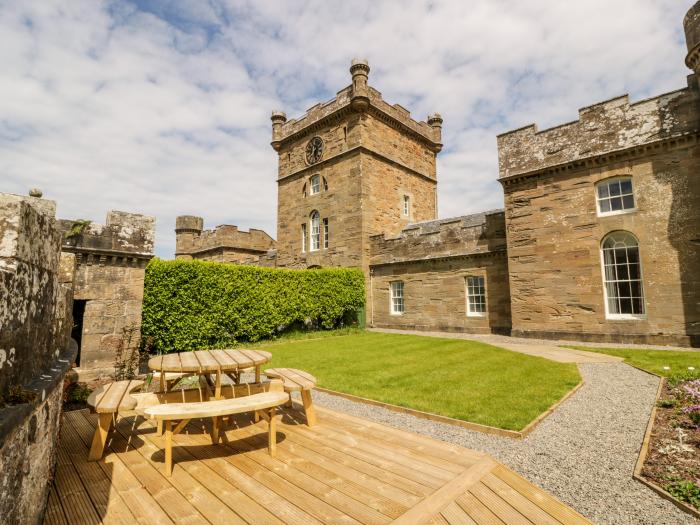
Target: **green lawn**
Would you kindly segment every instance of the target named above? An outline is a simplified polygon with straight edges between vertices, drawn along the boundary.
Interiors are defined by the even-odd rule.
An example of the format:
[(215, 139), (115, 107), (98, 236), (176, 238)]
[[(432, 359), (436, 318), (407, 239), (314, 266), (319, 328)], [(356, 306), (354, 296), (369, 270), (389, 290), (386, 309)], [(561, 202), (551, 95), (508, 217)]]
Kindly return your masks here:
[(633, 349), (611, 348), (599, 348), (572, 346), (566, 347), (593, 352), (602, 353), (624, 358), (627, 363), (653, 373), (666, 377), (689, 374), (688, 367), (694, 367), (696, 373), (700, 372), (700, 352), (684, 351), (658, 350)]
[(575, 365), (558, 363), (509, 351), (479, 342), (407, 335), (354, 331), (347, 335), (310, 337), (304, 340), (292, 339), (258, 344), (257, 348), (268, 350), (274, 355), (271, 366), (301, 368), (316, 376), (321, 387), (477, 423), (513, 430), (520, 430), (574, 387), (581, 380)]

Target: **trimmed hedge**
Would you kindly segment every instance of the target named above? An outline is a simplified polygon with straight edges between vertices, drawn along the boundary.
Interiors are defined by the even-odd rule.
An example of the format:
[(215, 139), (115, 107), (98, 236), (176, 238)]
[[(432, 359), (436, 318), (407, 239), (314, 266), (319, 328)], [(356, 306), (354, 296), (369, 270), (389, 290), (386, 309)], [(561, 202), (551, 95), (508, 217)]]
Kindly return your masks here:
[(273, 336), (288, 328), (310, 322), (326, 329), (335, 328), (345, 319), (355, 315), (365, 305), (364, 278), (361, 270), (344, 268), (301, 270), (276, 269), (211, 262), (174, 260), (164, 261), (156, 258), (151, 261), (146, 270), (143, 307), (142, 334), (145, 341), (149, 337), (152, 350), (165, 352), (229, 346), (238, 341), (254, 341)]

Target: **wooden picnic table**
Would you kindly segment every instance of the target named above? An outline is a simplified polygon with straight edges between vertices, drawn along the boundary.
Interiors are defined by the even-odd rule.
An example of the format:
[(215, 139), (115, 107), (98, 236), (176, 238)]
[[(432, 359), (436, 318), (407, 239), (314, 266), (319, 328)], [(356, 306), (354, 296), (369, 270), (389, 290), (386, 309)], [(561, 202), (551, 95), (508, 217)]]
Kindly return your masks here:
[(195, 374), (206, 377), (211, 383), (211, 375), (216, 373), (215, 390), (215, 399), (221, 399), (221, 381), (223, 373), (230, 376), (238, 385), (241, 371), (246, 369), (255, 368), (255, 382), (260, 383), (261, 366), (271, 360), (271, 353), (263, 351), (240, 349), (215, 349), (213, 350), (200, 350), (165, 354), (151, 358), (148, 363), (149, 368), (160, 373), (160, 379), (161, 391), (165, 391), (165, 373)]

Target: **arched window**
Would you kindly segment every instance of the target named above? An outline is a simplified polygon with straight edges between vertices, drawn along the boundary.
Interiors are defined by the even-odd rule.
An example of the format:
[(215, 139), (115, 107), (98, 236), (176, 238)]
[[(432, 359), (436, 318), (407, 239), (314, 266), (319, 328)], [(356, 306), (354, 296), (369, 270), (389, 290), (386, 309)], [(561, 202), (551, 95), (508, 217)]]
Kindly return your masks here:
[(324, 191), (328, 191), (328, 183), (326, 178), (324, 176), (323, 179), (323, 189)]
[(313, 211), (310, 216), (310, 251), (316, 251), (320, 249), (320, 215), (318, 211)]
[(631, 177), (619, 177), (601, 181), (596, 186), (596, 190), (598, 215), (604, 215), (624, 213), (635, 209), (635, 202)]
[(623, 231), (617, 231), (609, 234), (602, 240), (601, 251), (606, 307), (606, 313), (609, 318), (631, 318), (643, 316), (645, 312), (641, 263), (637, 239), (631, 233)]
[(310, 179), (310, 194), (313, 195), (320, 193), (321, 184), (320, 177), (319, 175), (313, 175)]

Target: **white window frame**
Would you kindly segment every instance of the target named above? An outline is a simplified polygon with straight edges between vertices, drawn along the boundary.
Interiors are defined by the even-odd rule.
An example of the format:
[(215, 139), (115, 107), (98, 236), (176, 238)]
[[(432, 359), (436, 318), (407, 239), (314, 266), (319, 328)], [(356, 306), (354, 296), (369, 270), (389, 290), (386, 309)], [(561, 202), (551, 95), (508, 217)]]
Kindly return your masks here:
[(307, 231), (307, 227), (306, 223), (302, 223), (301, 226), (302, 233), (302, 237), (301, 252), (304, 253), (306, 252), (306, 247)]
[(410, 196), (408, 195), (403, 195), (403, 215), (407, 217), (411, 216), (410, 215)]
[(323, 225), (323, 241), (324, 249), (328, 249), (329, 245), (329, 222), (328, 218), (324, 218), (322, 221)]
[[(466, 313), (468, 317), (483, 317), (487, 315), (488, 308), (486, 284), (486, 278), (482, 275), (471, 275), (466, 277), (465, 278), (465, 288), (467, 307), (467, 311)], [(483, 311), (473, 310), (473, 307), (481, 306), (483, 303)], [(477, 280), (477, 286), (472, 285), (471, 280)], [(476, 299), (483, 297), (483, 301), (476, 301)]]
[[(634, 184), (632, 176), (620, 176), (601, 180), (594, 185), (597, 215), (603, 217), (631, 213), (637, 210), (637, 202), (634, 190)], [(620, 184), (624, 181), (629, 181), (631, 188), (629, 193), (623, 193), (620, 186), (620, 195), (611, 195), (610, 190), (610, 185), (614, 183)], [(624, 197), (631, 197), (633, 206), (629, 208), (623, 208), (619, 210), (612, 210), (612, 200), (619, 197), (624, 207)], [(601, 203), (605, 201), (609, 203), (611, 210), (602, 212)], [(601, 197), (598, 190), (603, 187), (607, 187), (607, 196)]]
[(390, 281), (390, 309), (391, 315), (403, 315), (405, 312), (404, 287), (404, 281)]
[(309, 186), (310, 187), (309, 192), (310, 195), (315, 195), (321, 193), (321, 178), (318, 174), (310, 177)]
[(320, 215), (318, 211), (314, 210), (310, 215), (309, 223), (310, 225), (309, 229), (310, 235), (309, 251), (314, 252), (320, 250), (321, 243), (320, 234)]
[[(630, 321), (643, 320), (647, 318), (647, 307), (645, 299), (643, 270), (641, 258), (641, 252), (638, 239), (631, 233), (627, 231), (619, 230), (607, 234), (602, 240), (600, 246), (601, 271), (605, 313), (606, 320), (626, 320)], [(636, 245), (639, 269), (639, 279), (608, 280), (606, 273), (606, 265), (604, 243), (611, 237), (616, 235), (621, 236), (625, 235), (634, 240)], [(641, 305), (644, 312), (638, 313), (616, 313), (610, 311), (609, 302), (609, 284), (621, 282), (633, 282), (639, 280)], [(629, 277), (629, 262), (627, 270)]]

